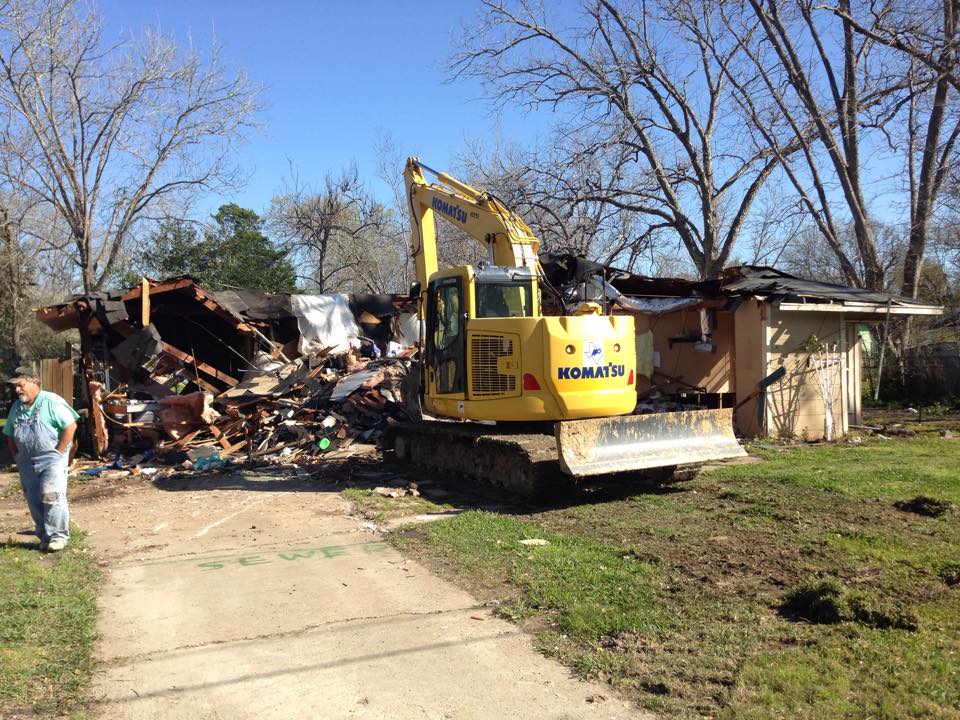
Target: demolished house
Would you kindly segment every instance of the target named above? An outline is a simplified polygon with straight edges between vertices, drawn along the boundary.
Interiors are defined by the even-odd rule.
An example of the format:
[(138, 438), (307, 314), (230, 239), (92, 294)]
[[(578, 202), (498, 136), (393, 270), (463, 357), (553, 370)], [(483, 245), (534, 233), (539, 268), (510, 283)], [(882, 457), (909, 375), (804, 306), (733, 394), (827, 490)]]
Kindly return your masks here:
[[(78, 297), (37, 311), (38, 318), (54, 330), (79, 329), (81, 344), (78, 407), (88, 407), (89, 445), (99, 457), (120, 446), (139, 448), (175, 460), (223, 462), (232, 456), (266, 461), (348, 452), (351, 445), (376, 443), (387, 424), (406, 417), (401, 388), (419, 331), (414, 305), (406, 295), (285, 295), (239, 290), (209, 291), (189, 277), (176, 277), (119, 291)], [(818, 441), (827, 434), (838, 437), (860, 422), (862, 358), (857, 326), (867, 322), (887, 323), (892, 316), (940, 314), (940, 307), (902, 298), (798, 278), (770, 268), (750, 266), (728, 268), (718, 280), (702, 282), (630, 274), (567, 255), (542, 256), (546, 279), (555, 288), (568, 288), (567, 310), (575, 299), (598, 299), (614, 312), (629, 313), (636, 319), (638, 413), (688, 408), (735, 408), (736, 431), (744, 437), (774, 436)], [(544, 313), (552, 312), (545, 296)]]
[(734, 406), (737, 431), (741, 436), (793, 438), (811, 441), (824, 439), (829, 424), (835, 438), (861, 423), (862, 350), (858, 326), (869, 323), (885, 324), (893, 317), (941, 314), (942, 307), (907, 298), (799, 278), (769, 267), (743, 266), (727, 268), (717, 280), (697, 282), (680, 279), (651, 278), (612, 272), (611, 284), (619, 293), (648, 306), (625, 310), (636, 316), (638, 364), (646, 357), (650, 365), (640, 368), (640, 403), (670, 399), (712, 408)]
[(374, 441), (387, 417), (400, 411), (398, 386), (405, 372), (401, 359), (412, 354), (416, 338), (416, 322), (407, 298), (387, 295), (290, 295), (241, 290), (209, 291), (187, 276), (155, 282), (144, 279), (140, 286), (121, 291), (81, 296), (36, 311), (38, 319), (56, 331), (76, 328), (80, 335), (80, 405), (92, 408), (87, 417), (90, 449), (99, 457), (115, 446), (140, 447), (175, 460), (180, 456), (225, 458), (240, 453), (252, 458), (281, 455), (286, 459), (347, 447), (356, 440)]

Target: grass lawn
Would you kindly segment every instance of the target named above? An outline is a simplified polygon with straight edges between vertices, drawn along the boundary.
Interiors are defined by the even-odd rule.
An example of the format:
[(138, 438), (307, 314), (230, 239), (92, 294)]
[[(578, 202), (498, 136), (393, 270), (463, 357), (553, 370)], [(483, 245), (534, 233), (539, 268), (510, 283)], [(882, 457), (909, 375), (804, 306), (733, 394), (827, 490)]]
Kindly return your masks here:
[(81, 533), (74, 532), (67, 550), (56, 554), (41, 554), (34, 548), (12, 543), (0, 543), (0, 717), (55, 716), (84, 717), (84, 702), (93, 667), (92, 651), (95, 638), (96, 592), (99, 576), (95, 560), (85, 544)]
[[(915, 438), (865, 439), (861, 446), (841, 445), (758, 452), (766, 461), (707, 471), (692, 480), (634, 495), (513, 515), (473, 512), (403, 532), (394, 539), (401, 547), (484, 599), (500, 599), (500, 613), (534, 632), (539, 649), (573, 667), (580, 675), (605, 681), (629, 698), (670, 718), (960, 718), (960, 441), (927, 433)], [(521, 543), (529, 538), (549, 544)]]

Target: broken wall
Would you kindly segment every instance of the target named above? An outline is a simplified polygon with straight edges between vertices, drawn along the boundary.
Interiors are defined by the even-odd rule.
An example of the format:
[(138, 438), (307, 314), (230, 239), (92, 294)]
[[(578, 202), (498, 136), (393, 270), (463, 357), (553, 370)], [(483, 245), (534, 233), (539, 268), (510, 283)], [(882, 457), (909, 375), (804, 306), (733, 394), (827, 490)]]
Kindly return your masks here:
[(675, 379), (681, 380), (682, 384), (673, 383), (672, 390), (682, 390), (697, 387), (706, 393), (736, 393), (734, 325), (733, 312), (707, 310), (712, 319), (711, 338), (714, 348), (709, 352), (701, 352), (694, 349), (694, 342), (688, 341), (695, 336), (699, 341), (700, 325), (700, 315), (698, 310), (686, 309), (658, 316), (636, 315), (635, 324), (638, 335), (650, 330), (653, 336), (653, 349), (655, 353), (654, 374), (654, 384), (659, 384), (666, 380)]
[[(749, 396), (767, 373), (766, 315), (768, 308), (764, 301), (748, 297), (735, 311), (734, 318), (735, 387), (737, 388), (737, 403), (741, 402)], [(759, 436), (764, 434), (764, 423), (759, 416), (759, 398), (755, 396), (747, 400), (736, 410), (735, 417), (737, 429), (741, 434), (749, 436)]]

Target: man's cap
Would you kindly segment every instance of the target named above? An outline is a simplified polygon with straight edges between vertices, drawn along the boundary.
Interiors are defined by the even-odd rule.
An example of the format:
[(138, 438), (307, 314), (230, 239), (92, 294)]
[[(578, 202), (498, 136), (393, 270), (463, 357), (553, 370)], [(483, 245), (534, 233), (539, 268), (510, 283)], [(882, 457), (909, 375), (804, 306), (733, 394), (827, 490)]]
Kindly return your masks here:
[(33, 368), (26, 366), (19, 366), (14, 371), (12, 375), (8, 378), (7, 383), (12, 384), (22, 380), (26, 380), (39, 381), (39, 374), (33, 370)]

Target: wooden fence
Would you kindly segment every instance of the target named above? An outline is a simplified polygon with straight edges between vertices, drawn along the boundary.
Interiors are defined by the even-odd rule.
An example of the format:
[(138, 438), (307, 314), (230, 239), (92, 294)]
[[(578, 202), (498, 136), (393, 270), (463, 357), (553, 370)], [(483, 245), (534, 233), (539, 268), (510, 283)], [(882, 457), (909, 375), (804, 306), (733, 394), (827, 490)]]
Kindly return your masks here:
[(55, 393), (63, 398), (72, 405), (74, 401), (74, 375), (73, 358), (63, 360), (55, 359), (44, 359), (32, 362), (33, 369), (40, 377), (42, 389)]

